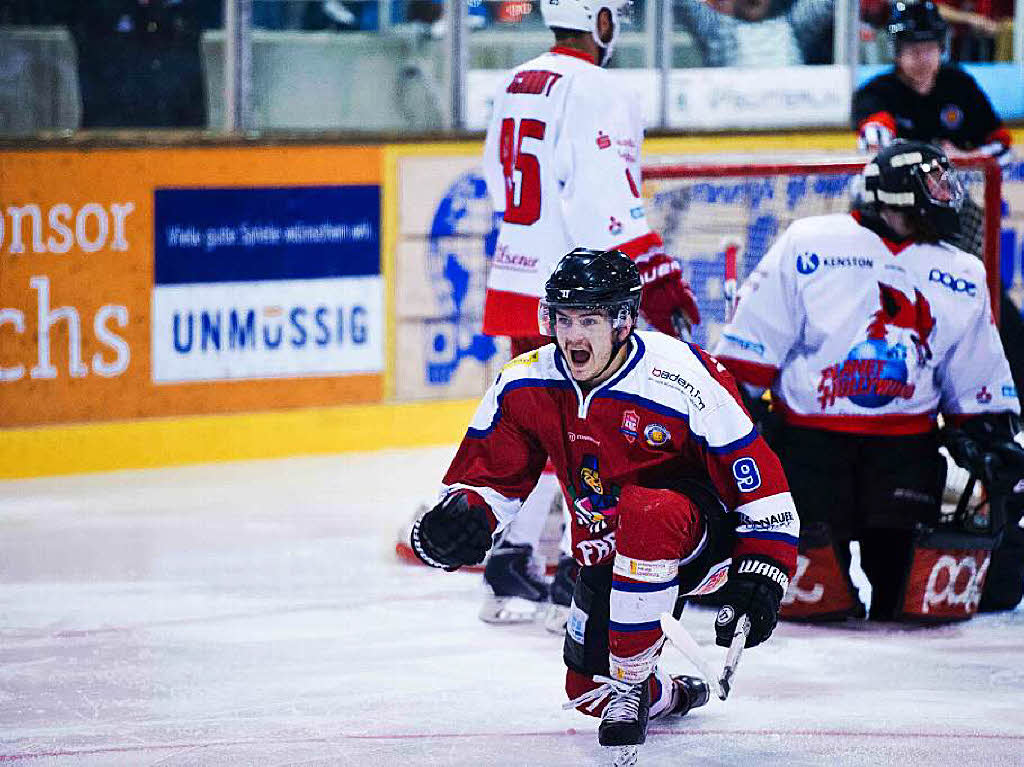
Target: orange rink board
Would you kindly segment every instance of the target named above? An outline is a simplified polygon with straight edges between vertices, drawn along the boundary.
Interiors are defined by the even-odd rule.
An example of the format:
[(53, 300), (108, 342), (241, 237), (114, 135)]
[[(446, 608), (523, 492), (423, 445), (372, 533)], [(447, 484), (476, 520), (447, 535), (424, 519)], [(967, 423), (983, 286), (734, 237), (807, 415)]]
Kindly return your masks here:
[[(385, 304), (379, 240), (383, 151), (377, 147), (156, 148), (158, 149), (21, 151), (0, 152), (0, 428), (379, 402), (384, 389)], [(342, 347), (350, 316), (326, 308), (314, 323), (311, 309), (302, 308), (302, 287), (315, 281), (292, 280), (281, 298), (269, 282), (250, 276), (206, 286), (237, 301), (206, 312), (205, 298), (192, 310), (174, 310), (175, 344), (184, 349), (194, 339), (186, 331), (195, 333), (192, 359), (204, 369), (193, 381), (175, 370), (157, 377), (153, 363), (176, 355), (175, 347), (154, 329), (154, 310), (161, 292), (155, 287), (155, 243), (164, 233), (155, 231), (155, 201), (162, 190), (183, 190), (201, 220), (206, 190), (227, 190), (228, 195), (272, 190), (282, 199), (302, 190), (311, 200), (318, 197), (318, 190), (355, 190), (377, 203), (366, 220), (364, 241), (374, 241), (377, 273), (352, 289), (371, 283), (377, 297), (369, 316), (359, 314), (356, 342), (374, 347), (373, 354), (346, 370), (343, 362), (334, 366), (308, 362), (317, 351), (301, 349), (302, 358), (252, 364), (240, 354), (241, 362), (226, 361), (229, 306), (258, 302), (238, 316), (242, 345), (253, 349), (253, 335), (267, 332), (267, 322), (276, 317), (278, 356), (300, 357), (299, 344), (314, 347), (314, 338), (324, 341), (324, 348)], [(211, 240), (196, 246), (196, 268), (246, 259), (257, 251), (238, 248), (210, 248)], [(226, 228), (238, 228), (260, 222), (246, 210), (244, 196), (235, 217)], [(314, 218), (308, 224), (333, 225), (337, 237), (348, 236), (343, 210), (328, 224)], [(345, 242), (318, 246), (339, 260), (349, 258)], [(191, 284), (169, 286), (188, 308)], [(320, 295), (329, 294), (335, 283), (323, 281)], [(293, 211), (291, 220), (302, 220), (302, 210)]]

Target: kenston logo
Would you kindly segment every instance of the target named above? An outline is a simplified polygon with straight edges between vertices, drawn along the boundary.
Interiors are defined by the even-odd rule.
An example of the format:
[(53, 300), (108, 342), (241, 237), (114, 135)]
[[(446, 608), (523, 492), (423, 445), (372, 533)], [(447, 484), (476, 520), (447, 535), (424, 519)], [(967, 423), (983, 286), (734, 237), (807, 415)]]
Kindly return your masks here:
[(801, 253), (797, 255), (797, 271), (802, 274), (808, 275), (814, 272), (818, 269), (820, 262), (819, 256), (815, 253)]

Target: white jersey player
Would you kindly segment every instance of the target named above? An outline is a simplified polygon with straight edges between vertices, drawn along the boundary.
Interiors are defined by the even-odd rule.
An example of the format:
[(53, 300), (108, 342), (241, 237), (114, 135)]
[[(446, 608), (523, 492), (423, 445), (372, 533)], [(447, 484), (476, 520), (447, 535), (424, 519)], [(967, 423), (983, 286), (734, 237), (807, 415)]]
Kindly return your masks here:
[[(724, 330), (714, 353), (739, 381), (772, 389), (772, 405), (785, 425), (776, 444), (805, 526), (803, 549), (816, 548), (826, 561), (811, 561), (820, 581), (832, 590), (812, 606), (796, 605), (792, 617), (836, 617), (863, 609), (848, 588), (849, 540), (859, 539), (862, 565), (873, 587), (870, 617), (887, 621), (913, 612), (904, 592), (905, 575), (915, 551), (915, 527), (938, 520), (944, 465), (938, 451), (937, 414), (942, 414), (948, 427), (971, 430), (990, 422), (993, 440), (982, 440), (982, 453), (1013, 440), (1018, 405), (1008, 365), (995, 327), (983, 263), (944, 241), (955, 234), (963, 189), (942, 150), (920, 142), (897, 142), (878, 154), (864, 169), (865, 200), (871, 203), (862, 211), (796, 220), (771, 248), (741, 290), (735, 318)], [(833, 553), (829, 539), (841, 544)]]
[[(537, 308), (546, 280), (561, 256), (577, 246), (624, 251), (637, 263), (644, 281), (644, 318), (659, 331), (681, 336), (700, 320), (696, 305), (677, 262), (663, 252), (661, 239), (648, 225), (640, 190), (643, 125), (639, 100), (602, 68), (612, 54), (626, 0), (542, 0), (541, 12), (557, 43), (552, 49), (508, 72), (496, 90), (483, 158), (485, 176), (495, 211), (501, 215), (500, 229), (488, 278), (483, 328), (488, 335), (511, 336), (513, 357), (545, 344), (538, 331)], [(552, 503), (560, 503), (560, 487), (552, 472), (544, 475), (499, 547), (492, 553), (484, 577), (494, 594), (481, 611), (481, 619), (497, 622), (531, 619), (538, 604), (547, 599), (547, 586), (530, 563)], [(567, 606), (571, 591), (557, 576), (552, 599)], [(572, 564), (566, 556), (560, 564), (560, 577)], [(550, 628), (560, 631), (564, 616), (553, 619)]]

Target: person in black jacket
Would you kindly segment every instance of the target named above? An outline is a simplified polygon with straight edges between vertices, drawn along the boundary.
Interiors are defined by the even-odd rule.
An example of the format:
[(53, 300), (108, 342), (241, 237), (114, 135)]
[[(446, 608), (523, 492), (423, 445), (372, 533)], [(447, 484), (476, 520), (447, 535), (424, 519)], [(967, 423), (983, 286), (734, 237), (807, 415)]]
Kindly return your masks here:
[(940, 146), (951, 160), (974, 155), (994, 155), (1001, 163), (1008, 160), (1012, 137), (993, 109), (989, 100), (973, 78), (954, 63), (942, 63), (942, 54), (947, 28), (932, 0), (917, 2), (898, 0), (891, 7), (888, 29), (894, 44), (894, 69), (872, 79), (854, 93), (852, 109), (852, 127), (858, 132), (861, 148), (873, 154), (896, 138), (929, 142)]
[(75, 5), (67, 20), (78, 50), (80, 83), (83, 105), (82, 128), (113, 128), (206, 127), (206, 103), (199, 46), (201, 5), (208, 5), (210, 0), (95, 0)]

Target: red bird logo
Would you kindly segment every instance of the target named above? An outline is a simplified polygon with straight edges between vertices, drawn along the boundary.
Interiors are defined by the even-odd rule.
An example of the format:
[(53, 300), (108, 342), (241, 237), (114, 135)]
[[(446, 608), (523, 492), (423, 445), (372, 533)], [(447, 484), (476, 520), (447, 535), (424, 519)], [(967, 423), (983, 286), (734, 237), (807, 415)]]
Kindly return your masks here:
[(887, 325), (912, 330), (911, 338), (915, 345), (919, 364), (923, 364), (933, 357), (927, 340), (935, 326), (935, 320), (931, 312), (929, 303), (925, 296), (916, 288), (913, 302), (898, 289), (884, 283), (879, 282), (880, 309), (874, 313), (873, 318), (867, 329), (867, 338), (874, 340), (885, 340)]

